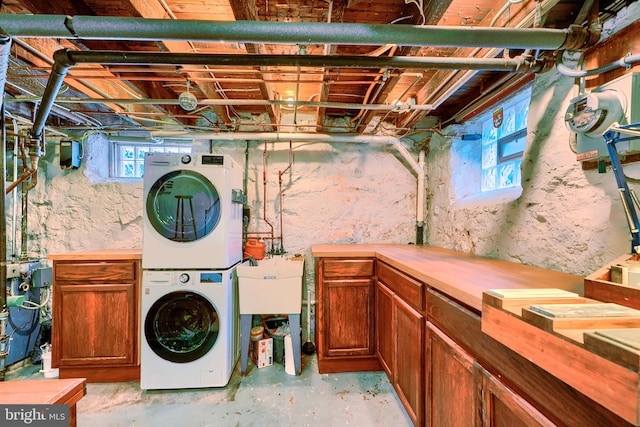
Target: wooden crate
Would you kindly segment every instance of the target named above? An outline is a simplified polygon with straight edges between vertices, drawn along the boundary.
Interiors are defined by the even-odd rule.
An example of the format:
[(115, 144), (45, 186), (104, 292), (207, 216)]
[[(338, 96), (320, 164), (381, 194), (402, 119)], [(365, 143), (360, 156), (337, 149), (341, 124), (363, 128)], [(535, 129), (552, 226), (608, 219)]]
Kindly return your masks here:
[(636, 254), (627, 254), (616, 259), (588, 276), (584, 280), (584, 296), (598, 301), (615, 303), (638, 309), (640, 309), (640, 288), (633, 287), (611, 281), (611, 266), (623, 263), (630, 260), (639, 260), (640, 256)]
[[(640, 426), (640, 311), (616, 304), (604, 304), (599, 301), (577, 295), (542, 294), (518, 295), (491, 291), (483, 293), (482, 325), (483, 332), (537, 365), (633, 425)], [(620, 340), (617, 335), (624, 335)]]

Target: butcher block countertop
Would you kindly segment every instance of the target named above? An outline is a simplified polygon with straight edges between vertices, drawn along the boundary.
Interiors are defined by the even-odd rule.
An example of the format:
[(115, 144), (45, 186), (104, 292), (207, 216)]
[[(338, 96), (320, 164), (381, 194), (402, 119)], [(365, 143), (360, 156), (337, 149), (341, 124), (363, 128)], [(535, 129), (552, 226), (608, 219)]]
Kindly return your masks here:
[(58, 254), (48, 254), (47, 258), (50, 260), (57, 261), (69, 260), (73, 261), (92, 260), (104, 261), (115, 260), (140, 260), (142, 253), (141, 249), (106, 249), (104, 250), (83, 251)]
[(475, 309), (482, 311), (482, 293), (490, 289), (537, 288), (558, 288), (583, 295), (584, 277), (501, 260), (491, 259), (433, 246), (368, 244), (316, 244), (311, 247), (313, 257), (374, 257), (395, 267), (407, 274)]

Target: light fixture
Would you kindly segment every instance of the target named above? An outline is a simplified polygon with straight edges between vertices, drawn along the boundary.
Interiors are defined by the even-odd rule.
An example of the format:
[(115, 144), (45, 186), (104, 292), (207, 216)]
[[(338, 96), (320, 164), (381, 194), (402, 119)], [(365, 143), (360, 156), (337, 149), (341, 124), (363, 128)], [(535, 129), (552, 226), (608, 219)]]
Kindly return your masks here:
[(189, 92), (190, 85), (187, 79), (187, 83), (186, 92), (180, 93), (178, 100), (179, 100), (179, 104), (184, 110), (189, 111), (193, 111), (196, 107), (198, 103), (197, 98), (193, 94)]

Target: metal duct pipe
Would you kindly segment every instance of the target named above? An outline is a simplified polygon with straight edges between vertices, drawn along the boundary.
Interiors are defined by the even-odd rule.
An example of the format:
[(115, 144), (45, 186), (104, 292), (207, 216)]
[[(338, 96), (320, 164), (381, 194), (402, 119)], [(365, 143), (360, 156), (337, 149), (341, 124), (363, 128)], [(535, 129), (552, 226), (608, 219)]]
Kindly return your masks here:
[(582, 49), (590, 40), (589, 31), (578, 26), (572, 26), (568, 29), (514, 29), (508, 28), (398, 25), (298, 22), (179, 20), (120, 17), (2, 14), (0, 18), (0, 29), (9, 36), (18, 37), (73, 38), (108, 40), (141, 40), (152, 41), (163, 40), (222, 41), (244, 43), (380, 45), (393, 44), (408, 46), (491, 47), (521, 49)]
[(377, 68), (381, 67), (419, 69), (438, 67), (457, 69), (478, 69), (520, 72), (531, 72), (545, 70), (549, 64), (538, 61), (531, 62), (524, 56), (503, 59), (487, 58), (427, 58), (393, 57), (378, 58), (354, 56), (349, 57), (297, 55), (284, 56), (278, 55), (230, 55), (177, 53), (165, 54), (150, 52), (84, 51), (75, 51), (67, 49), (55, 51), (53, 68), (34, 121), (34, 125), (30, 133), (33, 139), (39, 139), (58, 92), (70, 68), (75, 65), (87, 63), (109, 65), (130, 64), (185, 65), (277, 66), (293, 65), (309, 67), (352, 67), (357, 68), (368, 67)]
[(55, 62), (62, 66), (71, 66), (79, 64), (126, 65), (199, 65), (252, 67), (289, 66), (320, 68), (361, 68), (420, 69), (469, 69), (516, 72), (537, 72), (551, 67), (554, 63), (547, 63), (524, 56), (519, 56), (512, 58), (477, 58), (461, 57), (457, 58), (437, 57), (414, 57), (398, 56), (386, 57), (318, 55), (236, 55), (181, 53), (137, 52), (102, 51), (76, 51), (68, 49), (61, 49), (54, 54)]
[(2, 146), (0, 150), (0, 171), (3, 173), (0, 185), (1, 190), (0, 195), (0, 211), (3, 217), (0, 226), (0, 381), (4, 381), (6, 369), (6, 359), (8, 355), (7, 349), (7, 339), (6, 328), (8, 320), (8, 310), (6, 306), (7, 259), (6, 208), (5, 184), (6, 171), (5, 173), (6, 149), (6, 115), (5, 106), (3, 100), (10, 53), (11, 39), (3, 36), (0, 40), (0, 111), (1, 141)]
[(56, 97), (64, 81), (69, 69), (73, 64), (68, 58), (64, 58), (64, 50), (55, 51), (54, 57), (55, 61), (42, 97), (42, 101), (37, 111), (34, 121), (34, 125), (30, 132), (31, 138), (35, 140), (41, 139), (42, 133), (45, 127), (47, 117), (53, 106)]
[(9, 64), (10, 53), (11, 43), (11, 39), (6, 37), (1, 37), (0, 40), (0, 105), (3, 105), (3, 101), (4, 95), (5, 85), (7, 78), (7, 72)]
[(6, 246), (7, 242), (6, 227), (6, 209), (5, 204), (6, 200), (4, 188), (5, 188), (6, 167), (5, 163), (6, 157), (6, 118), (5, 105), (0, 103), (0, 113), (1, 139), (2, 147), (0, 150), (1, 154), (0, 163), (0, 171), (2, 171), (3, 177), (0, 184), (1, 191), (0, 196), (0, 212), (2, 212), (3, 219), (0, 225), (0, 327), (0, 381), (4, 381), (6, 369), (6, 360), (8, 353), (6, 350), (6, 344), (8, 337), (5, 332), (8, 318), (8, 309), (6, 305), (7, 297), (6, 293), (7, 273), (7, 257)]

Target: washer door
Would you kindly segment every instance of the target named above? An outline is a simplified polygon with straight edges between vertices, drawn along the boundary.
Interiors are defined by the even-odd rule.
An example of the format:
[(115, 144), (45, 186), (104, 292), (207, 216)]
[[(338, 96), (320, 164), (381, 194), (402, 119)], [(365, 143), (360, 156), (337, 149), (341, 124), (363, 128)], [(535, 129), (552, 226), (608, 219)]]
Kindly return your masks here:
[(217, 311), (210, 301), (200, 294), (189, 291), (177, 291), (165, 295), (157, 300), (150, 308), (145, 319), (144, 328), (146, 341), (154, 352), (162, 359), (178, 363), (185, 363), (194, 361), (207, 354), (217, 340), (220, 328), (219, 317)]
[(200, 173), (190, 170), (179, 170), (165, 174), (152, 185), (147, 196), (146, 205), (146, 214), (154, 229), (163, 237), (173, 241), (182, 242), (192, 242), (203, 238), (210, 234), (219, 223), (221, 214), (220, 198), (216, 189), (210, 181)]

